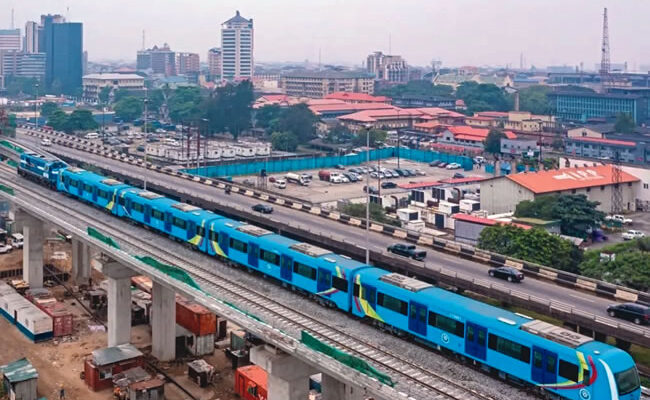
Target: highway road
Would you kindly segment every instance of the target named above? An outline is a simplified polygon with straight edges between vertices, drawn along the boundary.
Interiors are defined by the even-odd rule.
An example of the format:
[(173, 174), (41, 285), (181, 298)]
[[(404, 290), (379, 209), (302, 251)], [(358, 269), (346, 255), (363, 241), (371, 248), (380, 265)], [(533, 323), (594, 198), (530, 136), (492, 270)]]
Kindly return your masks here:
[[(544, 280), (528, 279), (519, 284), (506, 282), (487, 276), (488, 265), (460, 258), (446, 253), (435, 251), (429, 248), (425, 266), (436, 269), (441, 267), (467, 275), (491, 280), (532, 296), (562, 302), (575, 308), (597, 315), (607, 317), (605, 310), (612, 300), (601, 298), (592, 294), (560, 286)], [(149, 182), (164, 186), (177, 188), (182, 187), (192, 192), (212, 197), (216, 203), (233, 204), (249, 207), (259, 202), (259, 200), (236, 194), (226, 195), (223, 190), (185, 179), (160, 173), (98, 155), (58, 145), (43, 149), (91, 164), (97, 165), (124, 175), (139, 179), (145, 176)], [(271, 218), (291, 223), (303, 229), (321, 233), (326, 236), (344, 237), (346, 241), (364, 247), (368, 236), (370, 250), (385, 251), (386, 247), (395, 242), (395, 238), (371, 231), (367, 234), (365, 230), (290, 208), (282, 207), (275, 207)], [(34, 148), (40, 147), (38, 138), (20, 134), (19, 128), (16, 142)], [(616, 320), (625, 324), (628, 322)]]

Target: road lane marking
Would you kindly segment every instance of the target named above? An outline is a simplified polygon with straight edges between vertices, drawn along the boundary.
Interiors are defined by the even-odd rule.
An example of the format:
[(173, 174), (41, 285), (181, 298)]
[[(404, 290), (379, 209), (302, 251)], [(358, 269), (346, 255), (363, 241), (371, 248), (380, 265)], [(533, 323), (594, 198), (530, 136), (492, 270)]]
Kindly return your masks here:
[(596, 303), (596, 301), (592, 299), (589, 299), (579, 295), (569, 293), (569, 296), (572, 297), (585, 301), (592, 303)]

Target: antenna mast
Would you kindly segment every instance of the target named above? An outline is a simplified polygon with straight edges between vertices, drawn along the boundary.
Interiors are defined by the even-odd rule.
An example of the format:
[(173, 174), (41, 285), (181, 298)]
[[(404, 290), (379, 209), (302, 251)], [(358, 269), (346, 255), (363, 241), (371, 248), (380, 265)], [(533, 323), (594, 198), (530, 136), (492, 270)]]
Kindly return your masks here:
[(600, 67), (601, 83), (603, 90), (609, 85), (610, 81), (610, 49), (608, 27), (608, 19), (607, 8), (604, 8), (603, 21), (602, 43), (601, 48), (601, 65)]
[(14, 8), (12, 8), (11, 11), (11, 28), (12, 30), (15, 29), (14, 16)]

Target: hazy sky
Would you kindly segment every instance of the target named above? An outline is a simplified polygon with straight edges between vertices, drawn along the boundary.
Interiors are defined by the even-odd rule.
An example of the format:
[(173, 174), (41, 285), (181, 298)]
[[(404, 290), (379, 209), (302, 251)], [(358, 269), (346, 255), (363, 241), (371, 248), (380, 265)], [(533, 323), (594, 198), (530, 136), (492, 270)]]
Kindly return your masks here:
[(388, 52), (390, 34), (392, 41), (392, 52), (403, 56), (413, 65), (429, 65), (432, 58), (440, 59), (445, 66), (498, 64), (519, 67), (520, 53), (524, 54), (526, 65), (576, 65), (583, 61), (587, 70), (599, 61), (603, 7), (609, 7), (609, 21), (612, 62), (628, 62), (630, 68), (643, 64), (650, 64), (650, 0), (616, 0), (608, 2), (597, 0), (242, 0), (0, 0), (0, 27), (10, 27), (10, 8), (15, 8), (16, 27), (24, 28), (25, 20), (37, 20), (42, 13), (60, 13), (68, 16), (68, 20), (84, 22), (84, 46), (91, 61), (107, 60), (134, 60), (136, 51), (142, 47), (142, 29), (146, 30), (146, 46), (168, 42), (174, 51), (198, 52), (205, 61), (207, 50), (220, 44), (220, 24), (239, 10), (244, 17), (254, 19), (255, 35), (255, 58), (259, 61), (317, 61), (320, 47), (323, 63), (359, 64), (371, 51), (378, 50)]

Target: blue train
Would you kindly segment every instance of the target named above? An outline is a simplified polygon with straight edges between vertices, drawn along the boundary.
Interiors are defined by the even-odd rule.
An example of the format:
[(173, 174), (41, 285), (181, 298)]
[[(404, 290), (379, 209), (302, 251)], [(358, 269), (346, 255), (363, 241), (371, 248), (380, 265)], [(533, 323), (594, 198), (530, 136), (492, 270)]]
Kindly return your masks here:
[[(505, 378), (538, 387), (547, 395), (577, 400), (639, 400), (641, 392), (639, 376), (633, 359), (625, 351), (563, 328), (519, 314), (506, 311), (433, 286), (418, 280), (367, 265), (310, 244), (298, 242), (259, 227), (232, 219), (77, 168), (62, 166), (49, 174), (56, 177), (56, 190), (103, 209), (121, 218), (127, 218), (181, 241), (189, 243), (199, 251), (234, 262), (260, 272), (304, 293), (324, 304), (340, 309), (400, 335), (407, 335), (440, 350), (452, 352)], [(23, 154), (19, 168), (20, 174), (40, 174), (22, 166), (36, 164), (29, 154)]]

